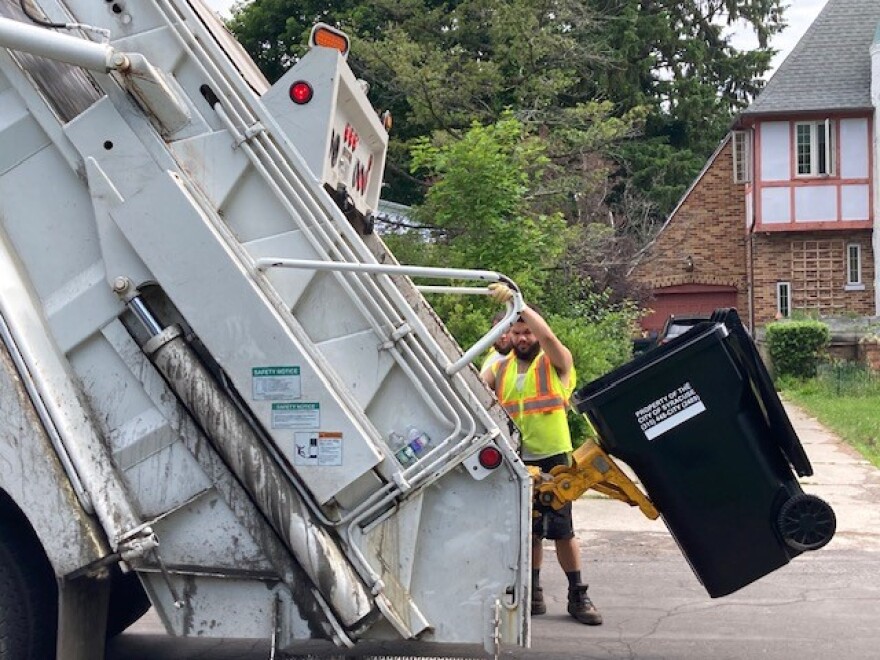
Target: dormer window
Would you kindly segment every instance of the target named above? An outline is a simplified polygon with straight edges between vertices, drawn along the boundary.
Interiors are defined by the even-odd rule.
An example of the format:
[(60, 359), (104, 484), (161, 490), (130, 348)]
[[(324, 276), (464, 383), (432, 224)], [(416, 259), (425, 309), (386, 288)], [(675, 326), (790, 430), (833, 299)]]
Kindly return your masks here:
[(833, 122), (827, 119), (823, 121), (805, 122), (797, 122), (795, 126), (796, 138), (797, 175), (802, 177), (815, 176), (827, 176), (833, 174), (834, 170), (833, 153)]

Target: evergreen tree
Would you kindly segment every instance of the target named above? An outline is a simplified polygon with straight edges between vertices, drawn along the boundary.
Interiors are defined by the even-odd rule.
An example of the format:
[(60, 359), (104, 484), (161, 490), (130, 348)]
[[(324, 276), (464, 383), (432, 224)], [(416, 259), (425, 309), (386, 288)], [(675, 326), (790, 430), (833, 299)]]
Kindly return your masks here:
[[(271, 80), (278, 77), (301, 53), (312, 24), (318, 19), (340, 27), (353, 36), (350, 64), (358, 75), (371, 82), (371, 99), (379, 111), (390, 110), (395, 120), (386, 171), (387, 197), (406, 204), (421, 203), (432, 182), (413, 170), (411, 154), (424, 153), (425, 143), (440, 146), (462, 138), (477, 124), (490, 127), (510, 111), (527, 133), (542, 140), (547, 163), (528, 191), (533, 211), (549, 218), (561, 210), (577, 239), (569, 242), (559, 267), (576, 277), (588, 276), (599, 290), (610, 285), (619, 297), (636, 294), (627, 287), (625, 275), (633, 255), (650, 238), (725, 133), (733, 115), (757, 92), (773, 52), (766, 44), (783, 26), (781, 0), (374, 0), (369, 3), (347, 0), (328, 6), (304, 0), (255, 0), (238, 7), (230, 26)], [(740, 52), (730, 44), (731, 27), (754, 30), (761, 45), (756, 51)]]

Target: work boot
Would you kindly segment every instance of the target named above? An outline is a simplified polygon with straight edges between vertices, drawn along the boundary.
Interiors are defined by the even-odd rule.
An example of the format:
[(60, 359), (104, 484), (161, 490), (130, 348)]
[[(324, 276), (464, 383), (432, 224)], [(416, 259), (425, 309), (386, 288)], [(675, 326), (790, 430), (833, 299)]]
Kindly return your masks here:
[(543, 595), (543, 589), (539, 585), (532, 588), (531, 597), (531, 615), (533, 616), (545, 614), (547, 610)]
[(587, 594), (588, 585), (579, 585), (574, 587), (569, 587), (568, 600), (568, 613), (581, 623), (588, 625), (600, 625), (603, 621), (602, 617)]

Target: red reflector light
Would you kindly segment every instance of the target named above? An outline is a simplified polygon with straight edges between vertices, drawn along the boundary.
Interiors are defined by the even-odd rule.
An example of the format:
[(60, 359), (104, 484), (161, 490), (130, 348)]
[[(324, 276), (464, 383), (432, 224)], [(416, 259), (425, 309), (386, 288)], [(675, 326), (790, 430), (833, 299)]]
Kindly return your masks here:
[(495, 469), (501, 465), (502, 461), (502, 455), (499, 449), (493, 446), (487, 446), (480, 450), (478, 455), (478, 459), (481, 466), (486, 469)]
[(296, 81), (289, 87), (289, 95), (291, 100), (295, 103), (301, 105), (310, 102), (313, 96), (313, 90), (310, 84), (305, 81)]

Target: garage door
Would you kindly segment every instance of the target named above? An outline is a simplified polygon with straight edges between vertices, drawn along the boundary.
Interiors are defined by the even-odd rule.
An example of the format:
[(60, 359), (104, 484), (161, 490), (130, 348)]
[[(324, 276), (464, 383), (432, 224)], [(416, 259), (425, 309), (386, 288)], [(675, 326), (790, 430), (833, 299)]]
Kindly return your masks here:
[(688, 284), (662, 288), (654, 290), (654, 299), (648, 303), (648, 307), (653, 310), (652, 314), (643, 318), (641, 322), (642, 328), (648, 332), (660, 330), (669, 315), (688, 315), (711, 314), (715, 309), (736, 306), (737, 292), (735, 287), (729, 286)]

